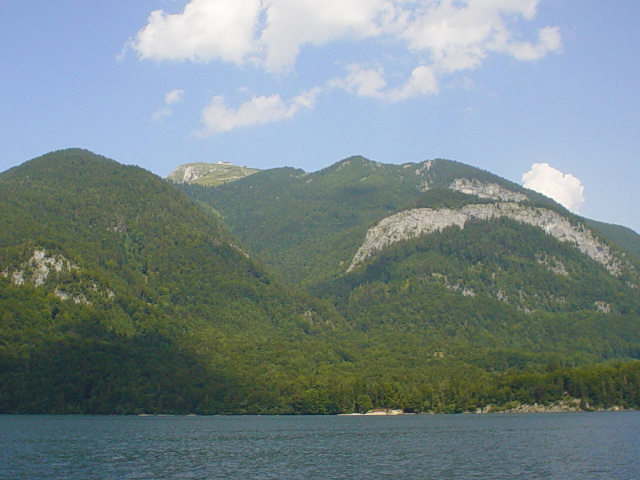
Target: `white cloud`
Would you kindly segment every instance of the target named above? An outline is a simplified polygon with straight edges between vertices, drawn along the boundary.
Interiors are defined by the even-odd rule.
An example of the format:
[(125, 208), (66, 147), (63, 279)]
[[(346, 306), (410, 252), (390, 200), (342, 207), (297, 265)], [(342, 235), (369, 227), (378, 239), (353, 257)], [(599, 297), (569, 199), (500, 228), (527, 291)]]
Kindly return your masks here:
[(159, 122), (163, 120), (172, 116), (173, 114), (173, 110), (166, 106), (164, 106), (159, 108), (153, 113), (151, 117), (153, 121)]
[(180, 14), (167, 14), (160, 10), (151, 12), (147, 25), (137, 33), (136, 37), (130, 42), (130, 46), (136, 51), (141, 59), (164, 60), (187, 60), (201, 62), (220, 60), (242, 63), (247, 55), (254, 51), (254, 32), (261, 4), (260, 0), (191, 0)]
[(164, 97), (165, 104), (170, 105), (179, 102), (182, 98), (186, 90), (182, 89), (176, 89), (169, 91)]
[(346, 38), (356, 41), (371, 38), (382, 38), (407, 47), (407, 54), (418, 52), (430, 54), (432, 68), (448, 73), (479, 66), (487, 55), (494, 52), (509, 54), (523, 60), (540, 58), (550, 51), (557, 51), (562, 43), (557, 27), (549, 27), (539, 30), (538, 44), (517, 40), (507, 26), (507, 20), (518, 18), (533, 20), (539, 0), (468, 0), (461, 2), (428, 0), (191, 0), (180, 14), (167, 14), (161, 10), (152, 11), (147, 23), (130, 43), (141, 59), (207, 61), (222, 60), (239, 64), (257, 62), (270, 72), (285, 70), (293, 65), (300, 50), (306, 44), (321, 46), (333, 41)]
[(520, 60), (533, 60), (541, 58), (551, 51), (559, 51), (561, 44), (561, 35), (556, 27), (543, 28), (539, 32), (538, 44), (514, 40), (514, 35), (507, 26), (506, 20), (515, 16), (530, 20), (534, 18), (538, 0), (469, 0), (459, 4), (448, 2), (419, 2), (422, 6), (417, 8), (403, 19), (404, 27), (401, 36), (412, 50), (430, 53), (434, 68), (445, 73), (477, 68), (487, 56), (493, 53), (509, 54)]
[(424, 65), (414, 68), (410, 77), (405, 84), (391, 91), (388, 96), (391, 101), (400, 101), (420, 95), (427, 95), (437, 93), (438, 89), (437, 81), (433, 69)]
[[(140, 60), (205, 62), (222, 61), (241, 66), (249, 64), (267, 74), (282, 74), (294, 71), (299, 53), (307, 46), (321, 47), (336, 41), (364, 44), (372, 56), (366, 63), (378, 66), (372, 69), (356, 66), (353, 58), (335, 58), (348, 66), (343, 78), (319, 79), (317, 84), (341, 88), (356, 95), (395, 102), (437, 93), (439, 80), (450, 74), (480, 67), (487, 57), (498, 54), (507, 55), (522, 61), (538, 60), (551, 52), (559, 52), (563, 44), (558, 27), (539, 28), (536, 39), (524, 38), (518, 28), (523, 21), (534, 21), (539, 0), (189, 0), (180, 13), (169, 14), (161, 10), (152, 11), (147, 23), (127, 45), (137, 53)], [(264, 104), (260, 111), (268, 111), (266, 105), (281, 98), (276, 94), (256, 98), (236, 111), (238, 116), (242, 109)], [(229, 111), (216, 104), (213, 110), (229, 121)], [(389, 79), (408, 77), (401, 86), (389, 87)], [(393, 49), (394, 54), (386, 58), (381, 52)], [(238, 120), (230, 124), (245, 125)], [(401, 72), (393, 66), (402, 65)], [(279, 119), (275, 114), (268, 117)]]
[(570, 174), (565, 174), (546, 163), (534, 163), (530, 170), (522, 175), (523, 186), (543, 194), (553, 199), (568, 209), (577, 213), (580, 207), (585, 202), (584, 193), (584, 188), (579, 179)]
[(546, 56), (547, 53), (561, 50), (561, 36), (558, 28), (552, 27), (539, 30), (539, 40), (537, 44), (533, 44), (530, 42), (514, 42), (508, 46), (509, 53), (519, 60), (538, 60)]
[(185, 93), (185, 89), (174, 89), (165, 94), (164, 101), (165, 105), (157, 109), (151, 116), (152, 120), (159, 122), (166, 118), (173, 116), (173, 110), (170, 106), (180, 101)]
[(349, 74), (343, 78), (336, 78), (327, 82), (327, 86), (341, 88), (358, 96), (365, 97), (384, 98), (383, 90), (386, 86), (386, 81), (384, 78), (384, 73), (381, 68), (374, 69), (366, 68), (356, 64), (348, 65)]
[(267, 53), (264, 62), (267, 71), (277, 71), (288, 68), (293, 65), (300, 49), (304, 44), (323, 45), (331, 41), (346, 37), (360, 39), (379, 35), (384, 30), (378, 23), (379, 18), (389, 7), (390, 2), (383, 0), (264, 0), (263, 5), (266, 17), (266, 25), (259, 40)]
[(263, 96), (254, 97), (241, 105), (236, 109), (228, 108), (224, 96), (215, 96), (212, 101), (202, 112), (202, 120), (205, 128), (195, 133), (199, 136), (205, 137), (215, 133), (226, 132), (237, 128), (269, 123), (291, 118), (302, 110), (313, 108), (316, 96), (321, 90), (316, 88), (303, 93), (287, 103), (279, 95)]
[(392, 102), (399, 102), (417, 96), (438, 93), (438, 84), (432, 68), (425, 66), (416, 67), (404, 84), (388, 90), (383, 69), (366, 69), (356, 65), (352, 65), (347, 68), (350, 72), (346, 77), (333, 79), (327, 82), (327, 87), (338, 87), (362, 97), (370, 97), (383, 99)]

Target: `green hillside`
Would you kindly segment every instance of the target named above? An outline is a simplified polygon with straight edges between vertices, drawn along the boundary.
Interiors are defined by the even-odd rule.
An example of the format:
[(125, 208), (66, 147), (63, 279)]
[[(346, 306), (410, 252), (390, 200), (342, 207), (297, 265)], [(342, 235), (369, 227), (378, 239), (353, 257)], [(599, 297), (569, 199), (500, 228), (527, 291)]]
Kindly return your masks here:
[[(171, 184), (140, 168), (123, 165), (86, 151), (74, 149), (48, 153), (0, 175), (0, 413), (242, 413), (319, 414), (364, 411), (374, 407), (399, 408), (407, 411), (462, 412), (488, 406), (502, 410), (524, 403), (552, 403), (568, 396), (580, 399), (584, 407), (640, 407), (640, 311), (637, 259), (623, 253), (552, 201), (481, 170), (444, 160), (402, 165), (383, 165), (355, 156), (314, 174), (288, 168), (263, 171), (216, 187)], [(412, 236), (405, 233), (433, 216), (443, 228)], [(449, 223), (467, 214), (463, 226)], [(573, 234), (584, 246), (562, 238)]]
[[(517, 198), (519, 204), (556, 213), (574, 224), (581, 224), (585, 222), (548, 198), (485, 171), (453, 161), (435, 160), (415, 164), (393, 165), (376, 163), (361, 157), (352, 157), (318, 172), (310, 173), (288, 168), (263, 171), (241, 180), (214, 188), (191, 185), (180, 187), (189, 195), (219, 212), (238, 239), (293, 284), (311, 286), (315, 283), (344, 275), (369, 229), (384, 218), (400, 212), (418, 208), (459, 209), (465, 205), (495, 204), (500, 201), (486, 195), (464, 194), (466, 183), (487, 186), (489, 193), (504, 196), (503, 203)], [(539, 259), (546, 258), (545, 252), (541, 250)], [(533, 263), (540, 263), (534, 258), (528, 258)], [(631, 275), (637, 281), (637, 271)], [(610, 241), (604, 238), (603, 242), (609, 245)], [(523, 245), (532, 242), (524, 239)]]
[[(427, 184), (441, 185), (446, 183), (447, 178), (456, 178), (457, 172), (468, 173), (480, 171), (456, 162), (434, 161), (430, 169), (423, 164), (390, 165), (374, 162), (361, 157), (351, 157), (318, 172), (309, 173), (291, 168), (270, 169), (217, 188), (208, 188), (192, 185), (183, 187), (185, 192), (219, 211), (236, 236), (268, 263), (294, 283), (306, 283), (330, 275), (337, 275), (345, 270), (369, 227), (378, 220), (413, 204), (419, 199)], [(442, 178), (435, 182), (434, 171), (444, 172)]]
[(587, 222), (591, 225), (603, 235), (629, 252), (640, 258), (640, 235), (631, 229), (621, 226), (590, 220)]
[[(219, 211), (236, 236), (291, 283), (303, 285), (310, 294), (331, 302), (348, 323), (348, 332), (339, 334), (355, 347), (353, 360), (368, 378), (374, 378), (407, 402), (420, 384), (432, 392), (438, 382), (488, 398), (495, 377), (485, 377), (485, 371), (513, 375), (521, 369), (546, 372), (558, 367), (574, 369), (608, 360), (638, 358), (640, 342), (638, 260), (627, 256), (576, 216), (549, 199), (482, 170), (451, 161), (437, 160), (416, 164), (384, 165), (356, 156), (313, 174), (293, 169), (272, 169), (219, 188), (184, 187), (186, 193)], [(422, 211), (454, 217), (464, 210), (490, 210), (519, 212), (521, 218), (470, 218), (463, 228), (452, 224), (428, 234), (396, 240), (358, 263), (354, 262), (374, 227), (405, 213), (410, 218)], [(451, 401), (461, 408), (453, 392), (447, 401), (434, 394), (440, 408)], [(555, 227), (565, 230), (553, 236), (543, 229)], [(582, 246), (567, 240), (567, 235), (581, 237)], [(540, 218), (540, 226), (525, 224), (528, 218)], [(571, 390), (564, 380), (564, 391)]]
[[(198, 206), (157, 177), (137, 167), (128, 167), (82, 150), (67, 150), (46, 155), (0, 175), (2, 210), (0, 234), (0, 334), (0, 411), (131, 413), (136, 411), (219, 412), (256, 407), (243, 392), (248, 381), (256, 392), (271, 372), (261, 367), (266, 360), (274, 371), (285, 367), (300, 353), (299, 336), (313, 329), (306, 318), (321, 318), (305, 300), (297, 300), (275, 282), (261, 264), (247, 256), (210, 210)], [(245, 399), (245, 408), (235, 396)], [(280, 355), (283, 348), (291, 355)]]

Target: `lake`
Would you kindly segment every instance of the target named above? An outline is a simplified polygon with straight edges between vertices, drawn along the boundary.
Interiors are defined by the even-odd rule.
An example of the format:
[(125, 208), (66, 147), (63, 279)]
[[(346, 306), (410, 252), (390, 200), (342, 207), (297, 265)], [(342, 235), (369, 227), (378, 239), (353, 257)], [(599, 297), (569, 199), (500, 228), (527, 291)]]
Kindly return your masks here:
[(174, 416), (133, 417), (119, 416), (0, 416), (0, 478), (4, 480), (23, 479), (261, 479), (359, 479), (427, 480), (433, 479), (640, 479), (640, 412), (604, 412), (597, 413), (365, 416), (316, 417), (308, 416), (214, 416), (208, 417)]

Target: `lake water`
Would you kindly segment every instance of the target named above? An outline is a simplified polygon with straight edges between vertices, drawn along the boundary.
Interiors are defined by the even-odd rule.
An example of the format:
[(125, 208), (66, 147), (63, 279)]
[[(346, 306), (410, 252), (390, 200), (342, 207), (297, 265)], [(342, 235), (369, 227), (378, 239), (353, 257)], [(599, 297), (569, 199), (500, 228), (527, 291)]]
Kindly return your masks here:
[(640, 478), (640, 411), (603, 413), (458, 415), (356, 416), (334, 417), (240, 417), (192, 417), (0, 416), (0, 478), (4, 480), (23, 479), (255, 479), (312, 480), (331, 479), (417, 479), (617, 479), (634, 480)]

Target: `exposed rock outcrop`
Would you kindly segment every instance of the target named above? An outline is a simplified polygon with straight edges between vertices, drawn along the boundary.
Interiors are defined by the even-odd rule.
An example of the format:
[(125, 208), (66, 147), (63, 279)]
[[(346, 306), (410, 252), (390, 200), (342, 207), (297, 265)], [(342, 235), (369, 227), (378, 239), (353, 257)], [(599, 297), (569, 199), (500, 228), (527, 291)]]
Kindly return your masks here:
[(463, 296), (467, 296), (472, 297), (476, 295), (474, 291), (469, 287), (464, 285), (459, 281), (454, 283), (449, 280), (447, 276), (439, 273), (433, 273), (432, 277), (442, 282), (446, 288), (452, 291), (461, 293)]
[(195, 181), (208, 172), (203, 172), (202, 168), (198, 168), (194, 165), (184, 165), (176, 168), (167, 178), (173, 179), (176, 183), (191, 183)]
[(527, 197), (523, 193), (514, 192), (494, 183), (484, 184), (476, 179), (470, 180), (462, 178), (453, 181), (449, 187), (452, 190), (470, 195), (474, 195), (480, 198), (487, 199), (491, 199), (499, 201), (514, 202), (522, 202), (527, 200)]
[(539, 254), (536, 258), (539, 264), (544, 265), (548, 270), (557, 275), (562, 276), (570, 276), (564, 265), (561, 261), (556, 258), (552, 256), (551, 257), (545, 254)]
[(598, 312), (603, 313), (607, 313), (605, 314), (611, 313), (611, 306), (609, 303), (602, 301), (596, 301), (594, 304)]
[[(13, 284), (21, 285), (28, 281), (37, 286), (43, 285), (51, 272), (71, 271), (80, 268), (62, 256), (48, 256), (45, 249), (35, 249), (31, 258), (23, 264), (21, 269), (15, 270), (11, 273), (11, 280)], [(9, 277), (9, 270), (5, 269), (2, 273), (5, 277)]]
[(205, 185), (215, 185), (243, 178), (259, 170), (250, 168), (233, 165), (227, 162), (219, 162), (217, 163), (193, 163), (181, 165), (174, 169), (166, 178), (178, 184), (188, 184), (195, 183)]
[(566, 218), (556, 212), (542, 208), (527, 207), (514, 203), (503, 203), (467, 205), (458, 210), (444, 208), (436, 210), (427, 208), (407, 210), (385, 218), (367, 232), (364, 242), (355, 255), (347, 272), (351, 271), (363, 262), (391, 244), (438, 231), (451, 226), (457, 226), (462, 229), (469, 220), (487, 220), (504, 217), (543, 229), (548, 234), (562, 242), (569, 243), (583, 253), (603, 266), (615, 277), (622, 274), (622, 262), (612, 254), (611, 249), (582, 224), (575, 225)]
[(555, 413), (578, 412), (607, 412), (630, 411), (622, 406), (616, 405), (606, 408), (598, 407), (594, 408), (587, 400), (577, 398), (567, 397), (563, 399), (549, 404), (540, 404), (536, 403), (530, 404), (523, 404), (515, 402), (502, 406), (488, 405), (483, 408), (479, 408), (474, 412), (478, 414), (495, 413)]
[[(13, 284), (22, 285), (28, 282), (38, 287), (44, 285), (51, 277), (81, 269), (80, 267), (61, 255), (49, 255), (45, 249), (35, 249), (31, 257), (17, 268), (12, 270), (5, 268), (1, 273), (5, 278), (9, 278)], [(63, 300), (71, 300), (77, 303), (89, 304), (91, 303), (87, 296), (93, 294), (105, 298), (112, 298), (116, 295), (109, 289), (94, 283), (85, 292), (79, 291), (74, 293), (69, 290), (69, 286), (57, 286), (52, 293)]]

